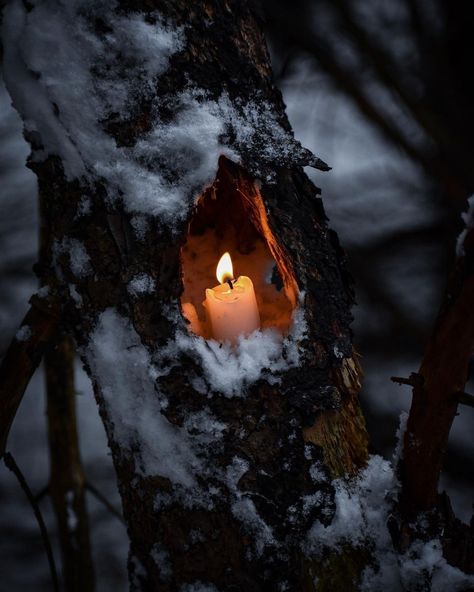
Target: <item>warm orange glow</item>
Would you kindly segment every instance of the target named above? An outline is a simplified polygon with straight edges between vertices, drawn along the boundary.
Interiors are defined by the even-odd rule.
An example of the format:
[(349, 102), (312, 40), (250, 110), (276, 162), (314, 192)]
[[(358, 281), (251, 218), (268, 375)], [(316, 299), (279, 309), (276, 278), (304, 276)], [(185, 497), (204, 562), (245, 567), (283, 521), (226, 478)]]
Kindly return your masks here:
[(216, 273), (218, 281), (222, 284), (229, 280), (234, 280), (232, 260), (229, 253), (225, 252), (220, 259), (217, 266)]

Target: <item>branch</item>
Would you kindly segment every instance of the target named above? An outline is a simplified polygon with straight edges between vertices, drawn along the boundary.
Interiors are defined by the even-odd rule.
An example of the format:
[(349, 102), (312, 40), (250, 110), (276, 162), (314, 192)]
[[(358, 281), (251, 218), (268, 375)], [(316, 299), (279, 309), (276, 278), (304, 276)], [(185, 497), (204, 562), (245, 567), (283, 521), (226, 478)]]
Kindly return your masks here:
[(458, 393), (456, 393), (456, 397), (459, 404), (462, 404), (474, 408), (474, 395), (468, 393), (462, 392)]
[(32, 508), (40, 529), (50, 569), (54, 592), (59, 592), (59, 586), (57, 572), (53, 553), (50, 540), (48, 534), (47, 529), (37, 502), (26, 481), (22, 473), (11, 454), (7, 452), (3, 454), (5, 466), (14, 473)]
[(271, 4), (272, 19), (278, 24), (280, 35), (284, 35), (299, 47), (315, 57), (322, 69), (329, 74), (333, 82), (345, 93), (351, 97), (362, 114), (374, 123), (387, 139), (401, 147), (414, 161), (418, 163), (430, 174), (436, 174), (440, 172), (433, 169), (430, 161), (426, 156), (400, 129), (396, 127), (378, 107), (362, 88), (359, 77), (335, 58), (335, 52), (311, 31), (307, 25), (303, 25), (293, 10), (285, 10), (280, 6)]
[(80, 456), (76, 417), (76, 407), (74, 381), (74, 366), (75, 354), (72, 340), (62, 334), (55, 344), (45, 352), (44, 361), (46, 380), (48, 427), (48, 438), (50, 454), (50, 471), (49, 492), (56, 516), (63, 566), (63, 575), (66, 589), (70, 592), (78, 592), (83, 590), (92, 591), (95, 587), (88, 517), (86, 506), (86, 489), (84, 472)]
[(59, 305), (52, 301), (44, 299), (34, 295), (30, 300), (31, 306), (21, 325), (20, 330), (12, 341), (2, 361), (0, 368), (0, 459), (4, 453), (9, 432), (20, 403), (31, 378), (39, 364), (44, 352), (57, 329), (59, 322)]
[(120, 511), (115, 508), (107, 499), (103, 494), (90, 483), (86, 481), (86, 488), (92, 495), (96, 497), (97, 500), (101, 502), (108, 511), (113, 515), (123, 524), (125, 524), (125, 521)]
[(406, 385), (411, 386), (414, 388), (422, 388), (424, 383), (423, 377), (419, 374), (415, 373), (411, 373), (408, 378), (396, 377), (395, 376), (391, 377), (391, 381), (400, 385)]
[(396, 74), (398, 69), (393, 57), (382, 45), (374, 40), (373, 36), (369, 36), (366, 30), (358, 24), (353, 15), (350, 4), (341, 0), (335, 0), (331, 5), (338, 13), (351, 39), (358, 48), (360, 54), (365, 56), (372, 64), (381, 81), (388, 89), (397, 94), (399, 98), (411, 113), (413, 118), (431, 138), (439, 144), (450, 142), (452, 138), (452, 132), (444, 123), (433, 109), (428, 105), (415, 98), (405, 86), (402, 76)]
[(438, 497), (437, 486), (451, 426), (457, 411), (458, 403), (467, 400), (463, 392), (468, 376), (468, 366), (474, 341), (474, 275), (466, 258), (458, 261), (458, 265), (450, 280), (444, 306), (437, 320), (433, 334), (426, 349), (416, 381), (413, 380), (413, 374), (408, 380), (402, 379), (396, 381), (413, 386), (413, 397), (404, 440), (403, 456), (398, 466), (401, 483), (401, 490), (399, 499), (402, 516), (406, 524), (412, 522), (421, 512), (430, 511), (435, 507)]

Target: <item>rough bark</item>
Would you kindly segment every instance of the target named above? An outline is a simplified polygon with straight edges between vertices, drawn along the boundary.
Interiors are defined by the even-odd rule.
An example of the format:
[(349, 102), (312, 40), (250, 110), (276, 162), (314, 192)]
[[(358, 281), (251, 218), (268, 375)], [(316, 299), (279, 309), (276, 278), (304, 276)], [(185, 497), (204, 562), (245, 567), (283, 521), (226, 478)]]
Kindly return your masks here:
[[(143, 474), (141, 440), (126, 450), (119, 436), (113, 398), (91, 368), (93, 361), (87, 354), (89, 340), (103, 311), (112, 308), (129, 320), (150, 356), (157, 356), (186, 326), (182, 315), (169, 315), (169, 311), (178, 311), (182, 285), (180, 250), (185, 243), (192, 210), (173, 232), (160, 218), (146, 215), (147, 230), (135, 233), (131, 215), (120, 201), (105, 198), (107, 188), (101, 180), (93, 187), (66, 178), (59, 156), (29, 163), (37, 175), (48, 231), (57, 243), (65, 238), (81, 240), (93, 271), (83, 278), (74, 273), (68, 254), (50, 249), (48, 260), (56, 263), (42, 273), (55, 275), (67, 327), (77, 340), (90, 373), (115, 463), (131, 545), (129, 568), (133, 590), (171, 591), (200, 581), (215, 585), (219, 590), (313, 590), (314, 582), (300, 545), (315, 518), (329, 524), (334, 511), (333, 492), (330, 477), (353, 473), (367, 461), (367, 437), (357, 398), (361, 373), (352, 349), (350, 325), (353, 294), (336, 234), (328, 228), (319, 192), (302, 171), (302, 164), (324, 165), (306, 154), (298, 161), (295, 143), (286, 162), (264, 161), (259, 150), (242, 148), (240, 165), (221, 157), (214, 189), (221, 195), (238, 192), (243, 195), (247, 216), (265, 237), (283, 276), (289, 275), (298, 287), (308, 329), (300, 343), (301, 365), (282, 374), (277, 385), (261, 379), (232, 399), (214, 391), (204, 398), (194, 385), (204, 372), (190, 352), (170, 361), (171, 370), (155, 379), (155, 394), (135, 393), (143, 406), (166, 396), (160, 413), (174, 429), (183, 429), (190, 414), (208, 413), (226, 426), (220, 441), (199, 453), (209, 467), (226, 472), (237, 458), (244, 460), (246, 468), (233, 491), (212, 475), (196, 477), (196, 487), (208, 493), (213, 503), (193, 508), (177, 495), (174, 483), (166, 476)], [(256, 98), (267, 103), (282, 128), (290, 132), (281, 95), (274, 85), (261, 25), (251, 2), (213, 0), (193, 3), (120, 1), (121, 14), (157, 15), (177, 26), (186, 25), (186, 46), (172, 57), (168, 68), (155, 86), (156, 97), (172, 97), (191, 83), (216, 100), (225, 90), (232, 101), (241, 102)], [(150, 126), (148, 105), (137, 98), (129, 117), (102, 123), (119, 146), (135, 144)], [(235, 513), (236, 499), (255, 508), (261, 520), (273, 533), (273, 542), (256, 553), (254, 536)], [(126, 284), (140, 272), (156, 280), (154, 293), (131, 295)], [(312, 464), (319, 463), (326, 478), (316, 483), (309, 475)], [(360, 569), (347, 575), (340, 589), (354, 588)], [(87, 213), (77, 217), (78, 205), (86, 195), (92, 205)], [(321, 501), (304, 512), (303, 498), (317, 494)], [(329, 576), (317, 590), (332, 590)], [(157, 499), (173, 499), (160, 508)], [(104, 24), (95, 22), (98, 33)], [(316, 574), (325, 570), (315, 566)]]

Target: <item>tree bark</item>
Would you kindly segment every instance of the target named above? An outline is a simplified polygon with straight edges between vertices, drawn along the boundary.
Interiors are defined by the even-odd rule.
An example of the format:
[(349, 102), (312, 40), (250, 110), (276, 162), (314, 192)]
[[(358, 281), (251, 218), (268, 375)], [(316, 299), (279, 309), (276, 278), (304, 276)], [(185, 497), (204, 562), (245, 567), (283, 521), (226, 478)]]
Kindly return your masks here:
[[(179, 344), (188, 331), (179, 303), (183, 288), (181, 253), (195, 209), (195, 188), (173, 228), (158, 214), (130, 211), (126, 204), (126, 188), (122, 194), (106, 179), (97, 175), (91, 183), (67, 174), (65, 157), (50, 152), (45, 159), (31, 158), (30, 166), (38, 176), (44, 218), (52, 239), (46, 261), (52, 262), (44, 274), (53, 274), (62, 299), (63, 319), (77, 343), (93, 384), (115, 463), (131, 545), (129, 567), (132, 590), (190, 590), (199, 583), (207, 590), (314, 590), (314, 577), (325, 570), (306, 560), (300, 546), (315, 519), (328, 525), (334, 513), (334, 493), (330, 478), (354, 473), (367, 462), (367, 436), (358, 400), (361, 372), (351, 345), (352, 286), (336, 234), (328, 228), (319, 192), (303, 172), (304, 165), (328, 168), (294, 140), (279, 91), (275, 88), (260, 21), (251, 2), (212, 0), (192, 3), (124, 1), (96, 15), (93, 10), (80, 13), (96, 42), (111, 34), (110, 15), (182, 28), (185, 40), (158, 78), (128, 92), (128, 111), (99, 120), (103, 131), (116, 142), (117, 153), (140, 143), (153, 126), (152, 103), (157, 100), (162, 121), (180, 117), (175, 98), (191, 86), (210, 101), (228, 101), (242, 117), (250, 117), (251, 105), (262, 107), (256, 120), (247, 120), (246, 134), (256, 124), (261, 135), (251, 141), (237, 129), (222, 140), (241, 157), (223, 156), (215, 164), (216, 176), (212, 187), (200, 187), (200, 193), (214, 192), (218, 200), (240, 199), (242, 211), (273, 254), (286, 287), (293, 290), (296, 308), (303, 313), (307, 330), (295, 339), (299, 365), (250, 380), (233, 397), (218, 389), (208, 376), (208, 368), (193, 348), (181, 349)], [(341, 576), (340, 590), (355, 589), (364, 561), (356, 560), (357, 568)], [(155, 290), (133, 294), (127, 287), (140, 274), (148, 277)], [(178, 175), (175, 170), (169, 172), (165, 154), (148, 164), (150, 174)], [(77, 268), (70, 241), (79, 241), (87, 256), (86, 270)], [(36, 152), (48, 140), (30, 132), (28, 136)], [(121, 54), (125, 90), (127, 82), (127, 55)], [(317, 590), (335, 589), (327, 577)], [(53, 106), (59, 120), (65, 106), (58, 102)], [(99, 83), (101, 64), (96, 64), (95, 81)], [(199, 342), (210, 353), (209, 343)]]

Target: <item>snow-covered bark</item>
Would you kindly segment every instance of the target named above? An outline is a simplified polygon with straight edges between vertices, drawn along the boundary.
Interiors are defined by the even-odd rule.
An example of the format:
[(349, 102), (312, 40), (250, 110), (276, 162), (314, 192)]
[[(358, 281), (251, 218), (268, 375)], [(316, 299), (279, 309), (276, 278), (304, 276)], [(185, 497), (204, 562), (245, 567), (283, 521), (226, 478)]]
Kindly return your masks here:
[[(328, 167), (294, 140), (279, 92), (273, 87), (269, 62), (259, 22), (250, 2), (179, 2), (101, 2), (89, 0), (23, 2), (14, 0), (5, 9), (3, 28), (5, 78), (14, 104), (25, 121), (25, 133), (32, 146), (30, 165), (39, 178), (42, 220), (48, 227), (38, 272), (61, 302), (63, 326), (74, 336), (93, 383), (115, 463), (131, 540), (130, 573), (134, 590), (313, 590), (310, 555), (321, 551), (304, 543), (316, 523), (328, 527), (336, 511), (332, 477), (354, 472), (366, 462), (366, 433), (358, 404), (359, 372), (352, 350), (350, 330), (352, 291), (336, 236), (328, 229), (319, 193), (303, 173), (302, 166)], [(242, 195), (243, 209), (275, 257), (295, 310), (286, 336), (267, 328), (241, 340), (232, 348), (190, 333), (179, 302), (182, 288), (181, 253), (198, 197), (204, 192)], [(347, 575), (344, 586), (356, 585)]]

